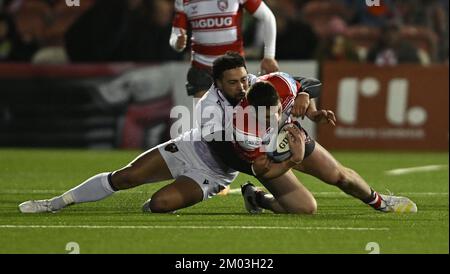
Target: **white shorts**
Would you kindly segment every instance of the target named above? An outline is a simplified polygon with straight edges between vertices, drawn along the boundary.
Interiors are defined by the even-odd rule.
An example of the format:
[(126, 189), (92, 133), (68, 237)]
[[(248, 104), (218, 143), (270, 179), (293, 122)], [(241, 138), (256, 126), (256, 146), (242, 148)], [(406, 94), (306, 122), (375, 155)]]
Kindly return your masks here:
[(203, 192), (203, 199), (205, 200), (214, 196), (230, 184), (232, 180), (223, 179), (225, 174), (220, 174), (210, 169), (197, 155), (191, 142), (187, 141), (183, 141), (179, 139), (175, 139), (159, 145), (157, 148), (165, 161), (174, 179), (178, 178), (180, 176), (185, 176), (191, 178), (199, 185)]

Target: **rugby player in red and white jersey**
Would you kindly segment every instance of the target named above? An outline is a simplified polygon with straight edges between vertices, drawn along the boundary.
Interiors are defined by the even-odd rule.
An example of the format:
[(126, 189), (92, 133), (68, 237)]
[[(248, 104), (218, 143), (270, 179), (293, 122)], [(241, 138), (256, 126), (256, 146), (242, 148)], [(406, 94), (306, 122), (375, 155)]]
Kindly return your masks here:
[[(280, 116), (277, 122), (278, 127), (282, 127), (286, 123), (294, 122), (292, 116), (304, 116), (310, 104), (310, 99), (318, 97), (320, 92), (321, 82), (315, 79), (300, 77), (293, 78), (289, 74), (282, 72), (277, 72), (257, 77), (252, 77), (250, 85), (263, 81), (271, 83), (275, 88), (280, 99)], [(268, 128), (254, 127), (250, 130), (257, 132), (248, 132), (249, 121), (241, 121), (244, 117), (238, 112), (244, 110), (250, 105), (246, 97), (239, 103), (238, 107), (235, 111), (234, 116), (233, 125), (236, 137), (242, 139), (248, 138), (252, 136), (264, 135), (259, 139), (263, 142), (268, 142), (273, 133), (280, 128), (274, 129)], [(249, 160), (253, 161), (264, 152), (258, 149), (254, 150), (250, 148), (244, 149), (244, 145), (240, 146), (235, 143), (235, 148)], [(313, 149), (308, 146), (313, 145), (312, 140), (306, 135), (306, 144), (308, 149)], [(329, 119), (330, 123), (334, 124), (334, 114), (328, 110)], [(257, 141), (250, 143), (258, 143)]]
[[(213, 66), (214, 84), (209, 91), (197, 104), (197, 110), (205, 112), (200, 114), (198, 121), (198, 126), (182, 135), (167, 142), (159, 145), (143, 153), (124, 167), (112, 172), (106, 172), (98, 174), (60, 195), (46, 200), (32, 200), (19, 204), (19, 210), (24, 213), (56, 212), (70, 205), (101, 200), (113, 195), (115, 192), (137, 187), (140, 185), (174, 179), (171, 183), (158, 190), (143, 206), (143, 211), (158, 213), (170, 212), (196, 204), (217, 194), (235, 179), (239, 171), (250, 173), (254, 172), (264, 178), (277, 177), (287, 171), (292, 166), (288, 163), (274, 164), (272, 170), (266, 157), (261, 157), (252, 163), (245, 162), (232, 153), (233, 147), (232, 142), (225, 142), (222, 137), (225, 133), (225, 128), (232, 124), (233, 109), (245, 96), (249, 84), (246, 66), (243, 57), (236, 53), (229, 53), (216, 59)], [(290, 143), (295, 152), (291, 158), (296, 162), (301, 160), (297, 151), (301, 151), (301, 135), (293, 133), (294, 137)]]
[[(235, 112), (244, 111), (246, 106), (254, 109), (254, 115), (240, 115), (236, 113), (233, 121), (234, 133), (236, 137), (235, 148), (245, 160), (252, 162), (264, 152), (263, 144), (272, 138), (267, 136), (278, 131), (279, 127), (290, 122), (293, 117), (306, 117), (318, 123), (328, 123), (334, 126), (336, 122), (334, 112), (327, 110), (318, 110), (313, 99), (319, 95), (321, 83), (317, 80), (299, 77), (294, 78), (285, 73), (274, 73), (257, 78), (250, 88), (245, 99), (240, 102), (241, 108), (236, 108)], [(294, 164), (293, 169), (309, 174), (331, 185), (338, 187), (347, 194), (361, 200), (375, 209), (384, 212), (417, 212), (417, 207), (409, 198), (379, 194), (371, 188), (359, 174), (339, 163), (327, 150), (310, 138), (306, 132), (296, 120), (299, 126), (294, 128), (302, 133), (304, 139), (302, 151), (304, 155), (302, 161)], [(276, 179), (264, 179), (260, 180), (273, 195), (268, 195), (249, 183), (242, 186), (242, 192), (247, 210), (251, 213), (259, 213), (264, 208), (279, 213), (302, 213), (311, 214), (317, 211), (316, 201), (313, 196), (298, 180), (292, 172), (288, 171)], [(236, 117), (252, 119), (259, 125), (276, 128), (266, 128), (261, 130), (258, 126), (248, 126), (252, 121), (245, 122), (239, 121)], [(266, 114), (258, 115), (257, 107), (266, 109)], [(268, 123), (273, 115), (277, 123)]]
[(228, 51), (239, 52), (242, 56), (244, 52), (242, 30), (242, 22), (244, 10), (251, 14), (262, 22), (264, 26), (265, 32), (264, 45), (265, 43), (264, 57), (261, 63), (261, 71), (264, 73), (269, 73), (280, 70), (275, 59), (276, 39), (276, 21), (274, 15), (262, 0), (175, 0), (175, 9), (176, 13), (173, 22), (172, 34), (169, 43), (175, 50), (180, 52), (185, 49), (188, 41), (187, 32), (190, 28), (192, 32), (191, 40), (192, 60), (192, 66), (189, 71), (187, 77), (187, 89), (188, 95), (200, 98), (210, 87), (213, 82), (211, 74), (211, 69), (213, 61), (219, 56), (224, 54)]

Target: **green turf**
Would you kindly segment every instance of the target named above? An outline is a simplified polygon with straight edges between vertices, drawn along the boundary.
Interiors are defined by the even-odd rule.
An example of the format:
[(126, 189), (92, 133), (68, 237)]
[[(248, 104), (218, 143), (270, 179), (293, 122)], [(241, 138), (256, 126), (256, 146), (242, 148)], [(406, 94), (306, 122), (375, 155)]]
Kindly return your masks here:
[[(358, 171), (376, 189), (381, 192), (391, 191), (396, 194), (407, 193), (418, 205), (419, 213), (406, 215), (377, 213), (357, 200), (341, 194), (336, 188), (324, 184), (308, 176), (298, 173), (300, 180), (316, 195), (319, 211), (313, 216), (277, 215), (267, 212), (260, 215), (249, 215), (245, 212), (241, 195), (233, 195), (214, 198), (174, 214), (144, 214), (140, 212), (140, 205), (164, 183), (148, 185), (117, 194), (101, 202), (73, 206), (56, 214), (23, 215), (18, 212), (17, 205), (24, 200), (48, 198), (76, 185), (94, 174), (115, 169), (124, 165), (139, 154), (134, 151), (97, 151), (0, 149), (0, 253), (67, 253), (65, 247), (68, 242), (78, 242), (81, 253), (280, 253), (369, 253), (364, 249), (369, 242), (378, 242), (381, 253), (449, 253), (448, 153), (335, 153), (336, 159)], [(396, 176), (386, 175), (385, 170), (425, 165), (446, 165), (443, 170)], [(85, 225), (91, 228), (70, 228), (54, 227), (30, 228), (31, 225), (55, 226)], [(371, 228), (388, 230), (322, 230), (330, 227), (339, 228)], [(232, 188), (238, 188), (248, 177), (242, 175), (233, 183)], [(153, 228), (118, 228), (122, 226), (157, 226)], [(271, 227), (276, 229), (243, 229), (250, 226), (261, 227)], [(112, 228), (93, 228), (91, 226), (112, 226)], [(4, 227), (7, 225), (22, 225), (23, 227)]]

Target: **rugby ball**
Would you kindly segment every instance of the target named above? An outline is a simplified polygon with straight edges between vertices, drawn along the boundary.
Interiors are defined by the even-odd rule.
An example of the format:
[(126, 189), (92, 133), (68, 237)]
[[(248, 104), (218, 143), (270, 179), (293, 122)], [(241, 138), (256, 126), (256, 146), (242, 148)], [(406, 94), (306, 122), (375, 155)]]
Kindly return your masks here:
[(286, 128), (296, 124), (286, 123), (288, 124), (283, 125), (279, 131), (276, 137), (272, 140), (268, 150), (267, 155), (275, 162), (282, 162), (288, 159), (292, 156), (292, 154), (290, 150), (288, 139), (288, 131), (286, 131)]

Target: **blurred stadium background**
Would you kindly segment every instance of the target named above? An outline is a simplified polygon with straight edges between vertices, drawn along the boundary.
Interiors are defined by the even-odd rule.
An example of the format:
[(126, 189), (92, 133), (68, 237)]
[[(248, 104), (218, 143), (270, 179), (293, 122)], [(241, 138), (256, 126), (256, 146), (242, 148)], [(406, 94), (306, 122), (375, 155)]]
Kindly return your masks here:
[[(1, 0), (0, 5), (0, 146), (114, 148), (148, 148), (167, 139), (170, 109), (174, 105), (193, 106), (184, 89), (185, 76), (189, 65), (189, 49), (181, 54), (171, 49), (168, 43), (173, 13), (173, 1), (169, 0), (82, 0), (79, 7), (68, 7), (64, 1), (38, 0)], [(448, 4), (447, 0), (383, 0), (380, 7), (368, 7), (363, 0), (276, 0), (266, 1), (276, 15), (278, 28), (277, 45), (277, 58), (281, 63), (281, 69), (296, 75), (301, 74), (322, 79), (326, 84), (321, 102), (328, 108), (334, 108), (341, 123), (334, 131), (318, 132), (318, 139), (331, 148), (387, 148), (448, 150), (448, 76)], [(252, 74), (259, 72), (250, 60), (258, 60), (262, 53), (261, 28), (253, 17), (246, 14), (243, 21), (244, 43)]]
[[(13, 190), (2, 194), (11, 195), (18, 189), (54, 189), (49, 182), (54, 182), (61, 190), (95, 173), (94, 163), (88, 161), (99, 149), (113, 150), (111, 165), (98, 167), (113, 168), (124, 164), (133, 157), (127, 151), (119, 161), (115, 150), (141, 151), (169, 139), (170, 111), (174, 105), (193, 106), (184, 86), (190, 58), (189, 49), (179, 54), (169, 47), (174, 0), (80, 0), (80, 7), (68, 7), (64, 0), (0, 0), (0, 159), (2, 163), (0, 181), (2, 188), (13, 183)], [(361, 158), (375, 166), (381, 150), (389, 160), (381, 169), (439, 164), (444, 164), (448, 173), (449, 104), (448, 49), (449, 0), (381, 0), (381, 6), (368, 7), (364, 0), (265, 0), (276, 16), (278, 29), (276, 58), (280, 63), (281, 70), (293, 74), (320, 78), (325, 84), (319, 104), (337, 113), (338, 124), (335, 128), (319, 127), (307, 123), (308, 129), (317, 140), (332, 151), (349, 151), (339, 155), (368, 172), (371, 179), (370, 166), (362, 166)], [(28, 154), (28, 148), (65, 148), (88, 149), (82, 159), (75, 151), (73, 160), (86, 161), (93, 165), (75, 165), (73, 171), (86, 169), (83, 174), (69, 174), (51, 167), (60, 178), (46, 177), (45, 171), (32, 169), (30, 159), (39, 164), (42, 155)], [(250, 72), (257, 73), (263, 47), (261, 25), (246, 13), (243, 20), (244, 42)], [(414, 188), (410, 180), (404, 186), (422, 193), (440, 193), (441, 212), (447, 221), (437, 218), (442, 226), (438, 233), (448, 232), (448, 175), (442, 174), (427, 187)], [(414, 249), (407, 245), (394, 248), (390, 252), (448, 251), (448, 235), (441, 234), (428, 250), (424, 245)], [(3, 208), (3, 221), (22, 221), (7, 218), (18, 202), (30, 195), (8, 196), (8, 206)], [(28, 186), (24, 183), (38, 174), (49, 180), (47, 185), (36, 184)], [(221, 252), (254, 252), (256, 249), (222, 249)], [(179, 249), (191, 252), (215, 252), (211, 249)], [(56, 162), (46, 158), (50, 152), (42, 149), (43, 157), (51, 166)], [(40, 252), (27, 247), (4, 250)], [(19, 173), (22, 163), (29, 169), (30, 174)], [(350, 248), (331, 250), (331, 252), (353, 252)], [(61, 150), (55, 157), (65, 157), (67, 150)], [(67, 176), (67, 185), (57, 184)], [(357, 151), (373, 151), (368, 156)], [(306, 250), (292, 248), (291, 252), (302, 252)], [(405, 150), (415, 156), (404, 157)], [(150, 251), (137, 248), (134, 252)], [(316, 252), (328, 251), (317, 247)], [(70, 168), (61, 163), (61, 169)], [(265, 252), (278, 252), (268, 248)], [(44, 252), (56, 252), (50, 248)], [(90, 249), (94, 252), (106, 249)]]

